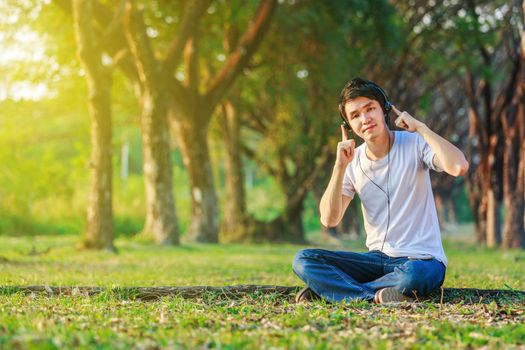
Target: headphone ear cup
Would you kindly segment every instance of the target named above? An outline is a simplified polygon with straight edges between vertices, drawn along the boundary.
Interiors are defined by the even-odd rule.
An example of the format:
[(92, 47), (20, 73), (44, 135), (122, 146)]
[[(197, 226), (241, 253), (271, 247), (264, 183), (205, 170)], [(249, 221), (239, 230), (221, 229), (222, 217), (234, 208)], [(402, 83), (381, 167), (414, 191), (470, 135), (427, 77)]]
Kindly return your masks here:
[(387, 100), (385, 104), (385, 111), (387, 115), (392, 109), (392, 104)]
[(387, 99), (384, 108), (384, 115), (386, 123), (389, 128), (391, 128), (389, 115), (392, 109), (392, 105)]

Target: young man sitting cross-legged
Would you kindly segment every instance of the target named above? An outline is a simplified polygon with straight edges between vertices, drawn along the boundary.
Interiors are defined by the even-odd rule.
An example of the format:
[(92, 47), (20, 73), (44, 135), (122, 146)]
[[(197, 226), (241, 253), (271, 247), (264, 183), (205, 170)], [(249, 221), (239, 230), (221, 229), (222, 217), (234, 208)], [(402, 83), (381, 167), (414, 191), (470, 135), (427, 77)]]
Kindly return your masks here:
[[(344, 122), (341, 128), (342, 138), (337, 147), (337, 155), (331, 178), (320, 204), (321, 223), (327, 227), (337, 226), (355, 193), (360, 196), (369, 252), (332, 251), (320, 249), (305, 249), (298, 252), (293, 260), (293, 271), (306, 283), (306, 287), (295, 297), (298, 302), (319, 298), (332, 302), (349, 301), (358, 299), (373, 301), (378, 303), (408, 301), (428, 294), (441, 286), (444, 280), (447, 261), (442, 245), (439, 225), (430, 182), (429, 169), (444, 171), (453, 176), (462, 176), (468, 171), (468, 163), (460, 150), (406, 112), (402, 112), (390, 103), (385, 92), (376, 83), (359, 78), (348, 82), (341, 93), (339, 109)], [(407, 131), (391, 131), (387, 124), (388, 114), (392, 109), (397, 115), (395, 125)], [(355, 149), (355, 141), (347, 136), (353, 132), (365, 141)]]

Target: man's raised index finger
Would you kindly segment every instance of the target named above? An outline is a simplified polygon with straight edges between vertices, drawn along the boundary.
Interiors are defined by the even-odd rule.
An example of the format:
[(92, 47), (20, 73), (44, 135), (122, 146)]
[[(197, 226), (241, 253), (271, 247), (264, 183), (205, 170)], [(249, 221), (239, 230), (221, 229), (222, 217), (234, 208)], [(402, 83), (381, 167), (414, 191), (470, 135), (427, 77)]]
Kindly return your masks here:
[(342, 140), (344, 141), (348, 140), (348, 138), (346, 130), (343, 124), (340, 125), (340, 126), (342, 134)]
[(403, 113), (399, 110), (393, 105), (392, 104), (392, 108), (397, 115), (401, 115), (399, 114)]

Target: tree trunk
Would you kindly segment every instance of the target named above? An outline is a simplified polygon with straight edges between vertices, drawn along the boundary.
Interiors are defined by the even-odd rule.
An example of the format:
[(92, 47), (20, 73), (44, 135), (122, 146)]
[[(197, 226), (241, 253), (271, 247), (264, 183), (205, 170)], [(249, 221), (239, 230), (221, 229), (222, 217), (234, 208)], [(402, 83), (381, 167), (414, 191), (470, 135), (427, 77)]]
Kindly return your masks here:
[(486, 201), (487, 208), (486, 235), (486, 245), (489, 247), (498, 247), (501, 243), (501, 206), (502, 188), (501, 184), (502, 178), (500, 152), (501, 141), (503, 137), (498, 127), (497, 132), (488, 137), (489, 143), (487, 150), (487, 156), (485, 160), (484, 166), (479, 169), (483, 171), (482, 178), (483, 191)]
[(304, 233), (304, 227), (302, 218), (304, 199), (301, 202), (285, 211), (285, 215), (282, 216), (283, 222), (286, 229), (282, 233), (284, 241), (295, 243), (305, 243), (306, 241)]
[[(180, 117), (178, 118), (171, 118), (173, 128), (178, 140), (184, 163), (188, 171), (192, 201), (192, 208), (190, 220), (190, 225), (187, 234), (187, 238), (192, 241), (212, 243), (218, 243), (218, 237), (219, 226), (218, 217), (218, 207), (209, 152), (207, 132), (209, 126), (208, 122), (197, 123), (189, 117)], [(200, 118), (200, 120), (210, 120), (206, 118)]]
[[(523, 79), (521, 82), (522, 103), (519, 106), (519, 113), (521, 113), (522, 123), (520, 132), (521, 144), (521, 150), (520, 148), (521, 155), (520, 157), (522, 162), (521, 166), (522, 186), (524, 187), (522, 199), (525, 204), (525, 145), (525, 120), (523, 120), (525, 117), (524, 105), (523, 100), (525, 92), (525, 83)], [(521, 53), (520, 57), (522, 65), (525, 64), (525, 32), (522, 31), (520, 45), (521, 43)], [(522, 12), (525, 17), (525, 0), (522, 3)], [(525, 228), (525, 209), (523, 215), (523, 220), (522, 224)], [(525, 237), (523, 237), (523, 242), (525, 242)]]
[(285, 162), (282, 158), (280, 162), (281, 165), (278, 171), (275, 171), (275, 177), (282, 191), (285, 195), (285, 205), (283, 213), (278, 219), (274, 220), (276, 224), (280, 222), (283, 226), (280, 230), (268, 232), (269, 237), (276, 237), (278, 234), (277, 240), (298, 243), (306, 243), (302, 218), (304, 203), (305, 198), (315, 182), (320, 173), (325, 167), (331, 155), (329, 148), (325, 145), (319, 152), (319, 158), (312, 163), (310, 168), (305, 166), (302, 174), (290, 174), (286, 172)]
[(348, 234), (352, 238), (356, 238), (360, 235), (361, 231), (360, 214), (360, 205), (355, 197), (350, 203), (340, 223), (337, 228), (339, 234)]
[(240, 133), (240, 122), (237, 108), (234, 105), (235, 101), (228, 100), (223, 105), (223, 112), (221, 116), (221, 125), (226, 152), (225, 157), (226, 200), (224, 222), (221, 228), (220, 240), (224, 242), (242, 242), (246, 240), (248, 233), (246, 229), (247, 216), (245, 202), (244, 177), (241, 154)]
[(505, 207), (505, 214), (503, 234), (503, 242), (502, 246), (505, 248), (525, 248), (525, 235), (523, 221), (523, 217), (524, 205), (522, 192), (515, 191), (517, 192), (505, 193), (504, 205)]
[(339, 224), (336, 228), (337, 236), (341, 237), (345, 235), (357, 235), (357, 232), (355, 232), (355, 226), (352, 224), (356, 221), (352, 219), (356, 217), (352, 214), (354, 214), (355, 210), (353, 210), (354, 205), (353, 200), (343, 215)]
[(508, 248), (525, 248), (525, 235), (523, 218), (524, 214), (524, 202), (523, 193), (524, 189), (523, 182), (523, 172), (524, 160), (520, 156), (520, 140), (507, 138), (506, 143), (507, 149), (505, 153), (504, 180), (504, 206), (505, 210), (503, 236), (503, 247)]
[[(523, 187), (524, 185), (524, 189), (522, 193), (522, 200), (525, 205), (525, 135), (522, 136), (521, 147), (521, 156), (522, 162), (520, 170), (521, 170), (522, 182)], [(522, 35), (522, 48), (525, 49), (525, 35)], [(522, 225), (525, 227), (525, 209), (524, 209)], [(522, 133), (525, 133), (525, 125), (523, 125)], [(523, 237), (523, 242), (521, 243), (525, 242), (525, 237)], [(525, 0), (524, 2), (524, 8), (525, 6)]]
[(260, 240), (275, 242), (284, 242), (300, 244), (305, 244), (307, 242), (304, 236), (304, 230), (302, 218), (303, 205), (304, 201), (301, 201), (292, 206), (286, 204), (283, 214), (271, 222), (258, 227), (254, 236), (260, 238)]
[(450, 196), (446, 198), (446, 204), (447, 202), (446, 208), (447, 216), (446, 214), (447, 219), (447, 223), (454, 226), (457, 225), (457, 217), (456, 212), (457, 210), (455, 201), (453, 197), (451, 196)]
[(486, 195), (487, 211), (487, 220), (486, 245), (489, 247), (496, 247), (498, 243), (496, 228), (495, 226), (496, 222), (495, 200), (494, 191), (491, 189), (489, 189)]
[(87, 229), (84, 245), (89, 248), (114, 250), (113, 242), (114, 234), (112, 204), (112, 148), (111, 141), (112, 137), (110, 101), (111, 76), (106, 76), (95, 83), (93, 78), (86, 74), (89, 87), (89, 103), (91, 118), (91, 139), (92, 149), (90, 163), (91, 180), (87, 212)]
[(482, 244), (487, 245), (487, 205), (485, 204), (480, 206), (477, 210), (478, 214), (478, 219), (476, 222), (476, 234), (477, 242)]
[(139, 82), (136, 92), (140, 101), (141, 111), (141, 128), (144, 157), (143, 163), (147, 209), (145, 226), (142, 235), (147, 236), (152, 236), (158, 244), (179, 244), (178, 226), (175, 211), (175, 203), (173, 195), (172, 176), (168, 122), (168, 104), (167, 85), (161, 74), (159, 66), (156, 60), (146, 32), (146, 27), (143, 21), (142, 14), (136, 10), (133, 3), (127, 2), (124, 20), (126, 37), (138, 74)]
[(487, 216), (486, 214), (487, 210), (486, 201), (484, 198), (481, 188), (481, 177), (477, 168), (475, 171), (469, 172), (468, 179), (466, 182), (467, 195), (474, 219), (475, 229), (475, 234), (477, 243), (482, 244), (486, 244), (486, 222)]
[(92, 5), (89, 1), (76, 0), (73, 4), (74, 23), (79, 57), (86, 71), (86, 78), (88, 87), (89, 111), (91, 119), (91, 138), (92, 150), (90, 160), (90, 174), (91, 179), (87, 211), (87, 228), (83, 245), (88, 248), (114, 250), (113, 240), (114, 236), (112, 204), (112, 155), (111, 140), (112, 136), (111, 123), (111, 71), (102, 65), (102, 52), (98, 49), (92, 36), (94, 29), (92, 25), (92, 16), (93, 12)]
[(476, 233), (476, 239), (478, 243), (486, 244), (489, 247), (495, 247), (501, 243), (501, 216), (499, 210), (500, 206), (496, 196), (495, 187), (492, 182), (492, 176), (496, 177), (500, 174), (494, 168), (495, 151), (498, 138), (494, 134), (491, 138), (491, 146), (487, 148), (487, 154), (483, 154), (479, 163), (475, 170), (469, 173), (467, 184), (467, 192), (470, 204), (473, 209), (475, 221)]
[[(517, 62), (517, 79), (516, 88), (511, 90), (513, 96), (512, 103), (503, 114), (502, 122), (505, 135), (505, 144), (503, 166), (503, 185), (505, 216), (503, 235), (503, 247), (508, 248), (525, 248), (525, 227), (523, 218), (525, 214), (525, 204), (524, 199), (525, 183), (524, 173), (525, 161), (523, 152), (523, 148), (525, 141), (525, 126), (524, 99), (525, 79), (523, 75), (525, 72), (523, 65), (525, 60), (522, 53)], [(521, 39), (525, 40), (525, 34), (523, 34)], [(525, 41), (521, 43), (525, 46)]]
[(172, 175), (172, 168), (170, 154), (169, 132), (167, 122), (167, 109), (162, 95), (155, 98), (147, 92), (142, 98), (142, 111), (141, 120), (144, 161), (143, 166), (145, 181), (145, 188), (147, 209), (145, 226), (142, 234), (147, 237), (152, 236), (158, 244), (179, 244), (179, 234), (173, 194)]

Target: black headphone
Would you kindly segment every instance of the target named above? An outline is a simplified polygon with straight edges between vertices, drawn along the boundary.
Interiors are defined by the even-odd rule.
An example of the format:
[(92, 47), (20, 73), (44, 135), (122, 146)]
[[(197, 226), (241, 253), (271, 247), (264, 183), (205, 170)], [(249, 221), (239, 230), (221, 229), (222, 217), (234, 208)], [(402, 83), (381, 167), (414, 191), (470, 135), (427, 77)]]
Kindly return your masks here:
[[(389, 120), (388, 119), (388, 115), (389, 113), (392, 109), (392, 104), (389, 100), (384, 90), (378, 85), (374, 83), (370, 82), (370, 83), (364, 85), (369, 85), (376, 89), (384, 97), (385, 103), (383, 107), (384, 109), (384, 116), (388, 126), (390, 126)], [(342, 124), (344, 128), (348, 131), (352, 132), (352, 130), (346, 119), (345, 120), (344, 105), (340, 102), (339, 107), (340, 116), (343, 122)]]

